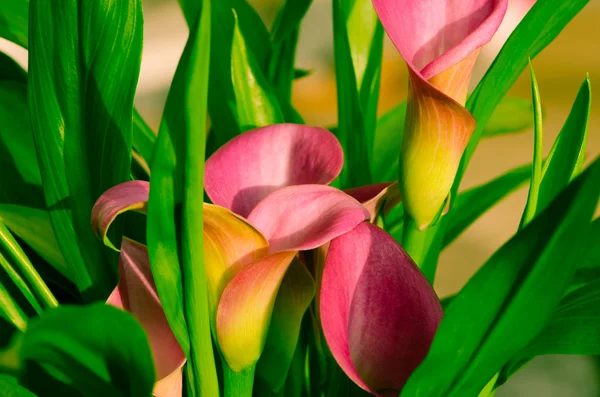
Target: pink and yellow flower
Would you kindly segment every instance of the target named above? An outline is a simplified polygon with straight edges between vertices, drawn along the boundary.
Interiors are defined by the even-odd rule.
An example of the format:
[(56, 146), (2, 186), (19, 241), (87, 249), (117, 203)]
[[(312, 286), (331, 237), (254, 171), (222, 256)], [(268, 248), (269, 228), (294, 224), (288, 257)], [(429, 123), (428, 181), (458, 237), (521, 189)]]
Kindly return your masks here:
[(457, 172), (461, 157), (475, 128), (475, 120), (464, 106), (472, 70), (480, 48), (490, 40), (500, 25), (507, 8), (507, 0), (373, 0), (373, 4), (386, 31), (408, 66), (410, 83), (403, 139), (400, 150), (400, 187), (405, 208), (421, 229), (426, 228), (443, 208)]
[[(290, 124), (281, 124), (254, 130), (238, 136), (217, 151), (205, 164), (205, 189), (213, 204), (204, 204), (204, 245), (211, 327), (220, 352), (231, 371), (253, 369), (266, 348), (265, 357), (276, 357), (277, 371), (261, 371), (259, 362), (258, 374), (275, 391), (282, 387), (295, 349), (300, 329), (300, 321), (315, 295), (314, 276), (298, 258), (298, 252), (315, 249), (331, 242), (321, 290), (321, 319), (328, 330), (346, 326), (353, 339), (363, 335), (373, 344), (381, 343), (383, 351), (402, 344), (393, 350), (406, 359), (406, 352), (415, 355), (406, 361), (412, 363), (427, 350), (441, 313), (435, 293), (402, 249), (384, 232), (366, 221), (379, 211), (385, 195), (393, 190), (393, 184), (382, 184), (355, 189), (347, 193), (327, 185), (337, 177), (343, 165), (343, 150), (334, 136), (324, 129)], [(132, 312), (148, 330), (160, 379), (177, 380), (175, 393), (181, 393), (181, 381), (174, 373), (180, 369), (183, 357), (179, 347), (170, 343), (158, 346), (169, 330), (151, 279), (141, 268), (148, 269), (144, 246), (123, 240), (121, 280), (117, 289), (120, 300), (112, 299), (108, 303), (117, 304)], [(145, 211), (149, 187), (146, 182), (133, 181), (112, 188), (97, 201), (93, 216), (94, 230), (105, 241), (106, 231), (114, 217), (128, 209)], [(383, 302), (390, 293), (404, 309), (392, 305), (395, 324), (404, 329), (400, 335), (411, 332), (421, 338), (381, 338), (377, 331), (367, 332), (366, 322), (357, 320), (368, 313), (355, 309), (350, 313), (343, 299), (354, 296), (357, 301)], [(356, 257), (341, 257), (340, 248), (349, 244), (363, 248)], [(357, 364), (359, 377), (372, 357), (366, 357)], [(412, 322), (420, 309), (427, 311), (426, 321)], [(378, 314), (368, 321), (376, 325), (390, 320)], [(394, 292), (388, 289), (389, 280), (396, 280), (402, 288)], [(143, 265), (128, 259), (134, 247)], [(338, 270), (348, 266), (341, 278), (328, 276)], [(337, 321), (337, 308), (344, 313), (345, 324)], [(356, 382), (368, 390), (378, 390), (379, 386)], [(275, 343), (266, 343), (271, 331), (278, 338)], [(335, 358), (342, 364), (344, 358), (332, 347)], [(377, 254), (386, 262), (366, 260)], [(407, 342), (419, 344), (418, 353)], [(366, 287), (357, 295), (357, 286)], [(403, 370), (414, 369), (410, 363)], [(133, 306), (129, 302), (142, 302)]]

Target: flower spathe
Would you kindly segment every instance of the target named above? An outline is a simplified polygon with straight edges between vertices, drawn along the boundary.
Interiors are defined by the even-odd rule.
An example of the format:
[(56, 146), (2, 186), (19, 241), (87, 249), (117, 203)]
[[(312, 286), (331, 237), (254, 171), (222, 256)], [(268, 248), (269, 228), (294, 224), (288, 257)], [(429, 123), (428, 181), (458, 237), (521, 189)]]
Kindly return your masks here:
[(501, 23), (507, 8), (507, 0), (373, 0), (373, 4), (386, 31), (408, 66), (410, 83), (404, 132), (400, 152), (400, 187), (405, 208), (421, 229), (427, 227), (434, 219), (446, 201), (464, 151), (475, 128), (475, 120), (464, 106), (472, 69), (481, 46), (489, 42)]
[(350, 232), (333, 240), (326, 261), (321, 285), (320, 306), (321, 320), (324, 334), (332, 354), (342, 369), (357, 385), (373, 394), (381, 396), (397, 396), (410, 375), (426, 356), (442, 316), (442, 310), (439, 300), (429, 283), (408, 255), (386, 232), (366, 221)]
[[(323, 129), (290, 124), (283, 124), (255, 130), (233, 139), (216, 152), (206, 163), (206, 192), (217, 205), (203, 203), (205, 266), (208, 286), (209, 318), (213, 337), (220, 353), (231, 371), (242, 371), (258, 365), (257, 374), (277, 393), (283, 385), (297, 344), (301, 321), (315, 294), (314, 276), (297, 257), (298, 251), (317, 249), (346, 235), (362, 237), (351, 232), (370, 218), (374, 218), (383, 205), (397, 200), (396, 185), (388, 183), (364, 187), (345, 192), (326, 185), (336, 178), (343, 165), (343, 153), (334, 135)], [(147, 303), (136, 305), (119, 304), (139, 319), (152, 340), (160, 340), (167, 332), (174, 343), (152, 347), (159, 367), (158, 356), (166, 348), (168, 354), (182, 353), (169, 329), (149, 271), (147, 252), (143, 245), (123, 240), (122, 258), (128, 258), (129, 246), (133, 245), (140, 255), (131, 256), (124, 264), (115, 298), (126, 293), (130, 301)], [(117, 215), (129, 209), (145, 212), (149, 186), (147, 182), (131, 181), (109, 189), (94, 206), (92, 223), (95, 233), (108, 244), (106, 230)], [(160, 396), (181, 395), (181, 371), (168, 373), (170, 368), (159, 371), (164, 377)], [(283, 149), (278, 152), (272, 142), (280, 142)]]

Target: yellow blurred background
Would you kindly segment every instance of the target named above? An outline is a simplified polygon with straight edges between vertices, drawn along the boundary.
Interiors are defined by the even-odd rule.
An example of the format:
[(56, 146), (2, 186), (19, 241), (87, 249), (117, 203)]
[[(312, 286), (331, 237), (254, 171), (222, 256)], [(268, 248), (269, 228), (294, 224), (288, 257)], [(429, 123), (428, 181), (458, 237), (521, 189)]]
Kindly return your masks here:
[[(600, 47), (597, 23), (600, 19), (600, 0), (591, 0), (590, 4), (579, 14), (554, 42), (533, 61), (540, 89), (545, 118), (544, 123), (545, 152), (548, 152), (569, 111), (580, 84), (589, 72), (593, 89), (600, 74)], [(294, 85), (293, 102), (308, 124), (324, 126), (335, 125), (337, 116), (332, 41), (331, 0), (314, 0), (303, 23), (298, 50), (297, 67), (311, 70), (311, 75), (300, 80)], [(145, 44), (136, 104), (142, 114), (155, 129), (159, 123), (168, 88), (187, 37), (187, 27), (175, 0), (145, 0)], [(526, 199), (526, 188), (522, 188), (482, 217), (442, 255), (435, 287), (441, 297), (457, 292), (477, 269), (517, 228)], [(595, 369), (589, 358), (556, 356), (536, 359), (498, 392), (497, 397), (523, 396), (542, 397), (585, 397), (600, 396), (600, 385), (594, 374)], [(463, 189), (485, 182), (514, 167), (531, 161), (534, 140), (530, 130), (521, 134), (485, 140), (480, 144), (464, 180)], [(407, 73), (405, 65), (393, 46), (386, 38), (379, 112), (383, 113), (405, 99), (407, 87)], [(505, 39), (531, 4), (533, 0), (509, 0), (510, 5), (506, 20), (494, 41), (484, 48), (474, 72), (473, 85), (481, 78)], [(600, 151), (600, 137), (596, 130), (600, 120), (600, 104), (594, 102), (590, 123), (588, 158), (595, 158)], [(269, 27), (284, 0), (250, 0)], [(508, 95), (531, 98), (529, 73), (523, 73)], [(0, 47), (26, 65), (27, 52), (9, 43), (0, 41)]]

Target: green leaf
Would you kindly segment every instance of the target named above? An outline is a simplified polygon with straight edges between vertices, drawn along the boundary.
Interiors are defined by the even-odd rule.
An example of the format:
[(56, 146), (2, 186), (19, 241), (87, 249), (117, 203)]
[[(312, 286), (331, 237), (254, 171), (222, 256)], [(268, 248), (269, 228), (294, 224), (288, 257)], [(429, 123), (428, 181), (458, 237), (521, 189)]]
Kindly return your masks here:
[(238, 17), (238, 28), (244, 39), (247, 53), (252, 54), (262, 74), (266, 74), (271, 50), (269, 34), (260, 17), (252, 7), (244, 0), (220, 0), (212, 4), (212, 20), (209, 95), (209, 110), (212, 127), (208, 140), (207, 155), (211, 154), (225, 143), (242, 132), (242, 127), (238, 121), (236, 99), (232, 82), (232, 50), (235, 22), (233, 10)]
[(294, 32), (299, 27), (302, 20), (306, 14), (313, 0), (286, 0), (285, 3), (279, 12), (273, 26), (271, 36), (272, 42), (276, 44), (280, 43), (293, 34), (298, 34)]
[(531, 176), (531, 165), (526, 165), (511, 170), (495, 179), (482, 185), (473, 188), (459, 194), (455, 201), (453, 210), (446, 216), (447, 220), (444, 236), (443, 247), (450, 245), (457, 237), (488, 210), (528, 180)]
[(600, 277), (573, 291), (563, 298), (551, 320), (532, 344), (519, 353), (519, 357), (525, 358), (548, 354), (565, 354), (596, 355), (600, 354), (600, 315)]
[[(56, 307), (58, 304), (52, 293), (43, 280), (6, 226), (0, 222), (0, 253), (6, 254), (14, 265), (14, 269), (6, 259), (3, 264), (9, 266), (3, 266), (13, 281), (15, 283), (32, 306), (40, 314), (42, 309), (39, 303), (43, 304), (47, 308)], [(32, 289), (36, 296), (32, 295)], [(24, 280), (20, 277), (23, 276)]]
[(600, 160), (597, 160), (579, 177), (570, 184), (544, 212), (537, 217), (494, 254), (453, 300), (446, 312), (427, 357), (410, 378), (403, 391), (405, 396), (466, 396), (477, 395), (494, 375), (517, 353), (532, 342), (550, 319), (569, 283), (582, 256), (581, 245), (600, 195)]
[[(141, 59), (143, 23), (141, 0), (108, 0), (102, 1), (66, 0), (56, 4), (42, 0), (32, 0), (30, 10), (29, 97), (33, 130), (42, 176), (44, 192), (52, 223), (63, 254), (72, 269), (76, 284), (87, 300), (105, 299), (116, 283), (117, 254), (105, 248), (94, 235), (90, 226), (91, 209), (97, 198), (107, 189), (129, 179), (131, 161), (133, 102)], [(119, 241), (120, 228), (116, 227), (112, 241)]]
[(0, 81), (2, 80), (17, 81), (23, 83), (27, 83), (27, 75), (23, 68), (15, 61), (9, 56), (1, 52), (0, 53)]
[[(0, 251), (0, 265), (4, 270), (8, 269), (10, 271), (5, 274), (3, 271), (0, 271), (0, 316), (7, 320), (18, 329), (22, 331), (27, 327), (27, 315), (22, 307), (24, 305), (18, 301), (16, 295), (21, 292), (18, 285), (11, 276), (13, 272), (12, 266)], [(2, 358), (0, 353), (0, 370), (2, 367)]]
[(140, 156), (143, 160), (146, 166), (150, 164), (151, 162), (155, 144), (157, 138), (156, 135), (148, 125), (138, 111), (134, 107), (133, 120), (133, 139), (132, 144), (134, 149)]
[(254, 128), (283, 122), (284, 119), (276, 96), (262, 72), (258, 63), (251, 52), (239, 28), (238, 17), (234, 12), (235, 19), (233, 37), (231, 57), (231, 76), (235, 99), (238, 126), (244, 131)]
[(502, 99), (527, 65), (529, 60), (533, 58), (549, 44), (590, 0), (573, 0), (569, 1), (557, 0), (536, 1), (531, 9), (511, 34), (493, 63), (468, 100), (467, 107), (477, 121), (477, 126), (462, 159), (452, 191), (453, 195), (455, 195), (463, 175), (483, 132), (484, 127)]
[(497, 136), (517, 133), (525, 131), (533, 127), (534, 114), (532, 105), (530, 101), (521, 98), (513, 97), (505, 97), (498, 105), (490, 117), (482, 132), (482, 138), (494, 137)]
[(47, 211), (25, 206), (6, 204), (0, 204), (0, 221), (6, 224), (9, 229), (33, 249), (47, 262), (63, 276), (69, 280), (73, 281), (71, 270), (61, 253), (60, 248), (53, 231), (51, 222)]
[(373, 178), (373, 182), (385, 182), (397, 180), (399, 173), (399, 154), (403, 133), (406, 109), (406, 101), (403, 102), (386, 113), (378, 120), (374, 140), (373, 156), (371, 161)]
[(527, 201), (520, 225), (521, 228), (527, 225), (534, 217), (538, 211), (538, 199), (540, 191), (540, 186), (542, 178), (543, 144), (543, 135), (542, 116), (541, 103), (538, 85), (531, 63), (529, 63), (530, 69), (532, 92), (534, 111), (534, 148), (532, 174)]
[(585, 154), (588, 131), (588, 126), (591, 109), (591, 88), (589, 76), (582, 83), (569, 115), (556, 140), (544, 165), (542, 181), (541, 181), (538, 213), (546, 207), (556, 196), (581, 170)]
[(148, 208), (148, 246), (151, 264), (161, 302), (170, 325), (183, 350), (191, 361), (193, 380), (198, 382), (192, 386), (199, 395), (218, 396), (219, 391), (209, 326), (207, 297), (203, 264), (202, 233), (202, 201), (197, 199), (203, 197), (203, 170), (207, 99), (208, 76), (211, 30), (211, 3), (205, 0), (201, 17), (191, 30), (190, 35), (177, 69), (168, 97), (152, 163), (151, 187)]
[(0, 10), (0, 37), (4, 38), (26, 48), (28, 47), (28, 18), (29, 0), (12, 0), (10, 1), (4, 1)]
[(103, 304), (95, 304), (90, 306), (80, 307), (63, 306), (44, 313), (38, 318), (32, 320), (19, 341), (19, 355), (26, 370), (21, 373), (21, 383), (40, 396), (66, 395), (58, 391), (67, 388), (76, 394), (68, 395), (102, 396), (133, 396), (146, 397), (151, 394), (155, 379), (152, 356), (145, 332), (131, 315), (114, 307)]
[(36, 397), (35, 395), (26, 389), (19, 385), (17, 379), (11, 376), (4, 374), (0, 374), (0, 390), (2, 390), (2, 397)]
[(376, 122), (376, 114), (382, 53), (383, 30), (377, 18), (371, 3), (366, 0), (333, 0), (334, 49), (338, 106), (338, 127), (336, 132), (345, 153), (346, 164), (340, 176), (341, 186), (345, 188), (371, 184), (371, 172), (369, 162), (373, 150)]

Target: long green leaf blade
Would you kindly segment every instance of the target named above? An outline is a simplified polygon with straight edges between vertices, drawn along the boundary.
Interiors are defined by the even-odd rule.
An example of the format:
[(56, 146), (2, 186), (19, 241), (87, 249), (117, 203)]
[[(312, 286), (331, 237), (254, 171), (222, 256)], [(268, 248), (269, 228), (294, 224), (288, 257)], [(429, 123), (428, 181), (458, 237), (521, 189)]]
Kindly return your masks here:
[(539, 89), (533, 68), (530, 62), (530, 69), (532, 92), (534, 111), (534, 148), (531, 179), (527, 201), (520, 225), (521, 228), (527, 225), (534, 217), (537, 212), (538, 202), (538, 198), (540, 194), (540, 186), (542, 178), (543, 144), (542, 110)]
[[(218, 396), (219, 392), (210, 336), (207, 305), (203, 271), (203, 257), (201, 241), (202, 231), (202, 198), (203, 153), (205, 134), (205, 118), (197, 113), (205, 113), (208, 78), (208, 64), (206, 60), (210, 51), (211, 19), (209, 3), (205, 1), (201, 17), (192, 29), (175, 75), (168, 97), (152, 163), (151, 189), (148, 210), (148, 245), (150, 260), (158, 291), (169, 323), (184, 352), (191, 358), (194, 372), (200, 376), (193, 376), (195, 384), (191, 386), (200, 395)], [(192, 219), (183, 219), (182, 215), (189, 215)]]
[[(141, 0), (115, 0), (91, 1), (69, 0), (57, 3), (40, 0), (32, 0), (30, 10), (29, 95), (33, 129), (41, 170), (45, 197), (55, 232), (65, 258), (71, 265), (77, 285), (87, 299), (105, 299), (116, 283), (116, 255), (103, 247), (92, 232), (89, 219), (94, 202), (107, 189), (129, 178), (131, 160), (132, 138), (133, 100), (141, 59), (143, 22)], [(112, 240), (120, 242), (118, 226)]]
[(539, 204), (538, 212), (544, 209), (556, 196), (581, 170), (585, 154), (588, 131), (588, 127), (591, 110), (591, 84), (588, 76), (581, 85), (569, 115), (558, 136), (544, 165), (543, 175), (540, 186)]

